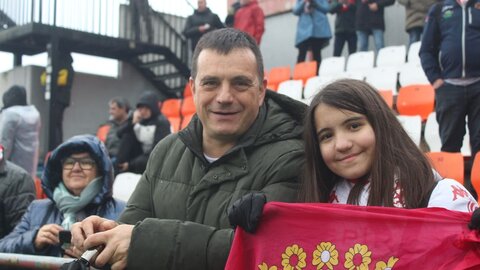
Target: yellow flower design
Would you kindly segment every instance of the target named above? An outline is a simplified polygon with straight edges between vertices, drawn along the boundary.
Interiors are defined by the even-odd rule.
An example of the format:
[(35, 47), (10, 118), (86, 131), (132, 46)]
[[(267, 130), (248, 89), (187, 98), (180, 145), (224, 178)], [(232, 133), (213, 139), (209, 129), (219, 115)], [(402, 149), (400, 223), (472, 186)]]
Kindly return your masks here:
[(317, 270), (318, 270), (322, 269), (325, 265), (329, 270), (332, 270), (334, 266), (338, 264), (338, 252), (335, 248), (335, 244), (333, 246), (331, 242), (321, 242), (313, 253), (313, 257), (312, 264), (316, 266), (317, 266)]
[(400, 258), (390, 257), (387, 263), (386, 263), (382, 261), (377, 262), (376, 265), (375, 270), (392, 270), (395, 264), (399, 259)]
[(352, 248), (348, 248), (350, 249), (345, 254), (345, 260), (344, 267), (350, 270), (369, 270), (368, 266), (371, 262), (371, 251), (368, 250), (368, 246), (367, 245), (355, 244), (356, 245)]
[(273, 266), (269, 267), (268, 266), (264, 261), (261, 265), (258, 265), (259, 270), (277, 270), (277, 266)]
[(289, 246), (287, 247), (284, 253), (282, 253), (282, 265), (284, 270), (298, 270), (302, 269), (306, 267), (306, 254), (303, 249), (298, 246), (299, 245), (293, 244), (295, 245)]

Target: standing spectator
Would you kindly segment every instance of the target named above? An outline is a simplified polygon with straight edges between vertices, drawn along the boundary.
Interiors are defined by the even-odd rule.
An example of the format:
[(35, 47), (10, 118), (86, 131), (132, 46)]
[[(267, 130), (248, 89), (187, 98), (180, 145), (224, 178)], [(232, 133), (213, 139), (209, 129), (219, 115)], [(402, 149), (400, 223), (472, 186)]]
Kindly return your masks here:
[(427, 20), (423, 34), (421, 47), (419, 53), (423, 69), (430, 82), (435, 89), (435, 105), (436, 117), (439, 124), (439, 130), (442, 143), (441, 151), (452, 152), (460, 152), (466, 129), (466, 117), (468, 117), (468, 127), (470, 134), (470, 142), (473, 158), (480, 148), (480, 31), (480, 0), (447, 0), (442, 3), (434, 4), (428, 13)]
[(234, 21), (234, 28), (238, 29), (251, 35), (256, 41), (259, 46), (264, 32), (264, 13), (258, 4), (257, 0), (240, 0), (240, 7), (235, 14)]
[(132, 30), (134, 33), (135, 41), (141, 41), (141, 25), (140, 18), (143, 18), (145, 25), (146, 29), (146, 33), (148, 43), (152, 43), (153, 39), (153, 30), (151, 18), (151, 9), (148, 0), (130, 0), (130, 6), (132, 14)]
[(405, 23), (406, 31), (409, 35), (409, 46), (415, 42), (420, 41), (423, 30), (426, 15), (429, 9), (437, 0), (398, 0), (399, 3), (405, 6), (406, 14)]
[(384, 8), (394, 4), (395, 0), (356, 0), (356, 24), (357, 38), (359, 43), (358, 47), (359, 51), (367, 51), (369, 46), (369, 42), (368, 40), (370, 35), (373, 35), (375, 47), (375, 51), (377, 52), (384, 47), (384, 33), (385, 29), (384, 12)]
[(321, 64), (321, 49), (327, 46), (332, 35), (328, 19), (326, 15), (330, 9), (327, 0), (297, 0), (296, 4), (293, 9), (293, 13), (299, 17), (297, 28), (295, 44), (299, 51), (297, 59), (297, 63), (305, 61), (307, 51), (312, 50), (313, 58), (316, 61), (318, 66)]
[(345, 44), (346, 42), (348, 46), (348, 53), (351, 54), (356, 52), (357, 46), (357, 36), (355, 30), (355, 15), (356, 11), (355, 0), (332, 0), (330, 7), (330, 13), (336, 14), (335, 23), (335, 32), (334, 49), (333, 56), (337, 57), (341, 55)]
[(224, 269), (233, 236), (233, 230), (230, 226), (225, 211), (233, 201), (252, 191), (260, 191), (265, 194), (268, 201), (295, 201), (299, 173), (303, 163), (302, 120), (306, 105), (271, 91), (267, 91), (262, 57), (255, 40), (243, 32), (230, 28), (210, 32), (202, 36), (195, 50), (193, 58), (191, 84), (197, 113), (186, 128), (162, 140), (151, 154), (147, 168), (131, 197), (128, 206), (119, 220), (122, 225), (96, 217), (91, 217), (81, 223), (75, 224), (72, 230), (73, 242), (76, 248), (83, 249), (103, 243), (105, 247), (96, 262), (102, 265), (109, 261), (115, 269), (186, 269), (211, 270)]
[(124, 172), (143, 173), (146, 167), (147, 161), (150, 154), (156, 144), (170, 133), (170, 124), (166, 117), (162, 115), (159, 109), (159, 99), (156, 93), (148, 91), (141, 95), (136, 105), (136, 109), (133, 113), (125, 126), (117, 132), (120, 138), (120, 148), (117, 157), (117, 161), (119, 172)]
[(103, 143), (91, 135), (78, 135), (68, 140), (56, 148), (48, 159), (42, 179), (42, 187), (49, 199), (36, 200), (32, 202), (18, 224), (10, 234), (0, 240), (0, 252), (57, 256), (61, 256), (64, 252), (70, 256), (75, 255), (70, 248), (61, 247), (59, 237), (60, 231), (69, 230), (73, 223), (81, 220), (90, 215), (98, 215), (107, 218), (116, 219), (124, 208), (126, 203), (112, 198), (113, 168)]
[(38, 157), (40, 122), (40, 114), (34, 105), (27, 105), (26, 89), (22, 86), (14, 85), (5, 92), (3, 96), (3, 102), (4, 106), (2, 112), (0, 123), (0, 134), (1, 132), (0, 142), (4, 147), (4, 158), (16, 164), (24, 169), (30, 174), (33, 179), (36, 175)]
[(235, 15), (239, 8), (240, 8), (240, 4), (239, 0), (238, 0), (232, 4), (228, 9), (228, 13), (226, 18), (225, 19), (225, 25), (228, 27), (233, 27), (234, 25), (234, 21)]
[(108, 151), (109, 155), (115, 165), (115, 160), (118, 154), (119, 149), (120, 145), (120, 139), (118, 136), (117, 132), (128, 124), (128, 119), (130, 108), (129, 101), (122, 97), (113, 97), (109, 102), (109, 110), (110, 118), (109, 123), (110, 127), (106, 137), (105, 144)]
[(198, 8), (194, 12), (194, 14), (190, 15), (187, 19), (183, 33), (185, 36), (191, 40), (191, 50), (193, 51), (201, 36), (207, 32), (225, 27), (218, 17), (219, 16), (214, 13), (207, 7), (206, 0), (198, 0)]
[(0, 239), (11, 232), (12, 230), (18, 223), (30, 204), (35, 198), (35, 188), (33, 179), (24, 169), (8, 161), (4, 157), (4, 149), (2, 145), (0, 145), (0, 209), (2, 209), (0, 217)]

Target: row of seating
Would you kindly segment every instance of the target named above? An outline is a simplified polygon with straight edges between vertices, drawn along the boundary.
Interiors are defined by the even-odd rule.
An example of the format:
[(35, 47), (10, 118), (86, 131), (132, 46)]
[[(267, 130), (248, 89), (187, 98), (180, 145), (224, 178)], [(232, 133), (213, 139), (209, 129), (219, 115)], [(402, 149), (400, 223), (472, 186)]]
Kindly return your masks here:
[(172, 132), (177, 132), (187, 126), (196, 111), (195, 106), (193, 100), (192, 92), (188, 83), (187, 83), (185, 87), (183, 95), (183, 99), (167, 99), (162, 102), (161, 109), (162, 114), (165, 115), (170, 122), (171, 126)]

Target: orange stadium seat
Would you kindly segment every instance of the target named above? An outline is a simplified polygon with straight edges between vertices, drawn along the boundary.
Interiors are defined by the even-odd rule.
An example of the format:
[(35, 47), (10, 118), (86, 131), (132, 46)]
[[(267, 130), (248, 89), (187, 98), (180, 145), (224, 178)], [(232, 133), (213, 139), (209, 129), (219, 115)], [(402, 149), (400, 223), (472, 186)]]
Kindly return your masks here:
[(454, 179), (463, 185), (464, 183), (464, 161), (463, 156), (460, 152), (456, 153), (442, 152), (427, 152), (426, 154), (430, 161), (432, 165), (435, 169), (442, 177)]
[(186, 127), (190, 122), (194, 114), (187, 114), (189, 115), (185, 115), (182, 120), (180, 129), (182, 129)]
[(193, 95), (190, 85), (189, 81), (188, 83), (187, 81), (183, 94), (184, 99), (186, 97), (192, 96), (192, 93)]
[(408, 85), (400, 88), (397, 98), (396, 105), (397, 110), (399, 114), (404, 115), (419, 115), (422, 117), (422, 121), (426, 121), (430, 113), (434, 111), (434, 103), (435, 95), (433, 87), (430, 85)]
[(276, 67), (272, 68), (268, 74), (267, 78), (268, 80), (268, 84), (267, 88), (275, 91), (278, 89), (278, 85), (282, 82), (290, 79), (291, 75), (291, 70), (290, 66), (284, 66), (280, 67)]
[(378, 90), (378, 92), (382, 97), (390, 108), (393, 108), (393, 91), (391, 90)]
[(161, 112), (164, 115), (168, 118), (171, 117), (180, 117), (181, 105), (181, 100), (179, 99), (167, 99), (162, 102)]
[(477, 200), (480, 201), (480, 152), (479, 152), (475, 155), (471, 171), (471, 183), (477, 194)]
[(181, 116), (184, 117), (187, 115), (192, 114), (194, 114), (196, 111), (192, 95), (183, 99), (181, 106)]
[(309, 62), (305, 62), (297, 63), (294, 68), (293, 75), (293, 80), (301, 80), (303, 81), (303, 85), (305, 85), (307, 80), (310, 78), (315, 77), (317, 74), (317, 62), (315, 61), (311, 61)]
[(104, 124), (100, 126), (99, 127), (97, 130), (96, 137), (100, 140), (105, 143), (107, 135), (110, 129), (110, 125), (108, 124)]

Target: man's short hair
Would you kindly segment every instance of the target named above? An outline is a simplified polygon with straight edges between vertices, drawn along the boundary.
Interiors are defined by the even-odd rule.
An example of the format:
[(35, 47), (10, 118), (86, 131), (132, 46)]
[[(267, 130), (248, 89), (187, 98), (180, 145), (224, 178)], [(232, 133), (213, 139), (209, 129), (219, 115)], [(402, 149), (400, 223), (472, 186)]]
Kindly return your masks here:
[(119, 108), (124, 109), (128, 113), (130, 111), (130, 107), (129, 103), (127, 99), (123, 97), (114, 97), (108, 102), (111, 104), (115, 103)]
[(196, 46), (193, 54), (191, 74), (192, 78), (195, 78), (197, 74), (197, 68), (199, 54), (205, 49), (209, 49), (225, 55), (236, 49), (250, 49), (253, 53), (255, 57), (257, 65), (257, 70), (260, 83), (263, 81), (264, 75), (264, 70), (263, 59), (259, 48), (255, 40), (248, 34), (233, 28), (224, 28), (213, 31), (207, 33), (202, 36)]

